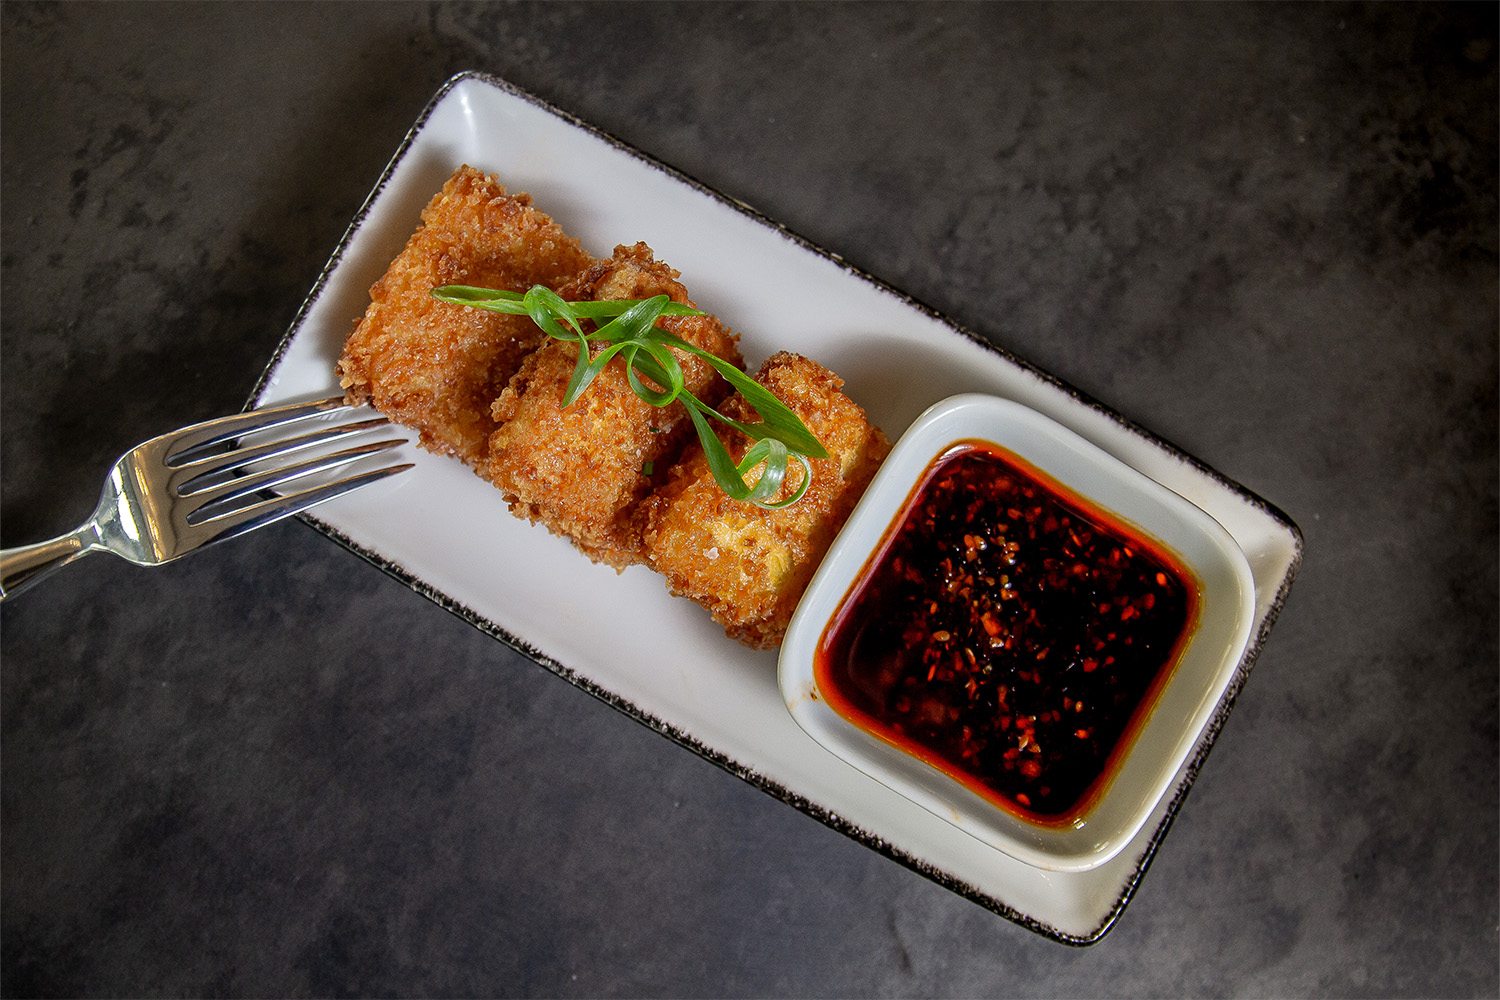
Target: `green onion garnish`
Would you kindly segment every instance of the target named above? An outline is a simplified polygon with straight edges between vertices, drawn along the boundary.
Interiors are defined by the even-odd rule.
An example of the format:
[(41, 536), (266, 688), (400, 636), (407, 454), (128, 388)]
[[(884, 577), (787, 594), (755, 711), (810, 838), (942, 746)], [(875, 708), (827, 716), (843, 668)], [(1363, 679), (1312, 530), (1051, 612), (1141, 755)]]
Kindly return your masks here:
[[(624, 359), (629, 386), (639, 398), (656, 407), (682, 402), (697, 432), (710, 472), (727, 496), (768, 509), (780, 509), (799, 501), (813, 478), (809, 458), (827, 458), (829, 453), (792, 410), (733, 364), (687, 342), (655, 325), (661, 316), (702, 316), (703, 312), (671, 301), (665, 294), (641, 300), (568, 301), (540, 284), (523, 293), (450, 284), (433, 290), (432, 295), (440, 301), (529, 317), (550, 337), (579, 344), (578, 361), (565, 393), (564, 406), (571, 405), (617, 354)], [(760, 419), (749, 424), (731, 419), (699, 400), (687, 389), (680, 364), (669, 347), (698, 356), (715, 368), (742, 396)], [(738, 431), (755, 442), (737, 464), (709, 423), (709, 416)], [(791, 460), (801, 463), (803, 475), (799, 490), (785, 501), (770, 502), (780, 490)], [(585, 333), (582, 320), (603, 321), (592, 333)], [(761, 474), (753, 485), (744, 478), (763, 462)], [(609, 345), (591, 359), (590, 342)]]

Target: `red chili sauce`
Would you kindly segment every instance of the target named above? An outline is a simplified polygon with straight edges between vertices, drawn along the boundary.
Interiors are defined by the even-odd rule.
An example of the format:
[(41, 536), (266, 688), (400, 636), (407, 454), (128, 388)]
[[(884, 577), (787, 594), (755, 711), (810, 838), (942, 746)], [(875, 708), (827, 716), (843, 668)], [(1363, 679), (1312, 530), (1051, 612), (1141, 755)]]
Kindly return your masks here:
[(989, 443), (964, 442), (934, 460), (894, 527), (822, 636), (813, 667), (820, 688), (836, 712), (943, 771), (1010, 812), (1047, 825), (1063, 825), (1085, 811), (1173, 665), (1197, 615), (1197, 583), (1173, 555), (1015, 456)]

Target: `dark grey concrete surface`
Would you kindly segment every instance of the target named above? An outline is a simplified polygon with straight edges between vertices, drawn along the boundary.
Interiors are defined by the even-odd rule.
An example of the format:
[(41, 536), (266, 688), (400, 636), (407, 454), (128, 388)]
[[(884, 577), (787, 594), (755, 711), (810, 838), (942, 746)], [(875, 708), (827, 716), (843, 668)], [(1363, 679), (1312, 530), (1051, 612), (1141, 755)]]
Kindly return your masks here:
[(140, 438), (240, 407), (339, 237), (423, 104), (452, 72), (490, 70), (733, 196), (1117, 408), (1285, 509), (1306, 532), (1306, 560), (1285, 611), (1185, 809), (1119, 926), (1096, 947), (1075, 950), (1038, 937), (882, 858), (627, 719), (432, 605), (300, 523), (286, 523), (153, 572), (97, 556), (4, 606), (0, 986), (6, 996), (991, 995), (1495, 996), (1497, 992), (1497, 35), (1495, 5), (468, 5), (0, 4), (3, 325), (0, 329), (0, 531), (11, 546), (70, 528), (92, 508), (107, 463)]

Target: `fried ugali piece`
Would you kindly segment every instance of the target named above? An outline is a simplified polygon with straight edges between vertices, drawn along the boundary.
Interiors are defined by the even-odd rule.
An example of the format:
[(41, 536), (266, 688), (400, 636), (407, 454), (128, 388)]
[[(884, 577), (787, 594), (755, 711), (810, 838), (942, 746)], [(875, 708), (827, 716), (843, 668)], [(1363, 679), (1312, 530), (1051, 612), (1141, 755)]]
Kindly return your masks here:
[(462, 165), (421, 213), (421, 224), (382, 278), (371, 289), (371, 304), (346, 343), (339, 365), (342, 386), (351, 402), (369, 402), (394, 421), (419, 431), (422, 444), (434, 452), (455, 455), (472, 466), (481, 465), (488, 436), (496, 429), (489, 408), (521, 364), (545, 337), (530, 319), (439, 302), (429, 295), (434, 286), (461, 284), (523, 291), (538, 283), (555, 289), (585, 271), (596, 260), (533, 205), (527, 194), (509, 195), (498, 179)]
[[(813, 360), (781, 351), (764, 364), (755, 378), (798, 414), (824, 445), (831, 457), (811, 461), (814, 480), (798, 503), (781, 510), (768, 510), (730, 499), (714, 481), (699, 446), (691, 446), (669, 481), (643, 505), (648, 564), (666, 576), (669, 591), (705, 606), (730, 637), (756, 649), (779, 646), (796, 606), (829, 546), (890, 449), (889, 440), (842, 391), (842, 380)], [(726, 415), (750, 422), (757, 417), (738, 394), (725, 404)], [(800, 464), (791, 463), (780, 496), (790, 496), (803, 480)], [(733, 433), (729, 451), (738, 459), (750, 444), (743, 436)]]
[[(499, 427), (490, 438), (487, 474), (511, 502), (511, 511), (568, 538), (591, 559), (621, 569), (640, 560), (640, 526), (634, 515), (640, 500), (676, 459), (693, 428), (681, 403), (662, 408), (643, 402), (629, 387), (623, 360), (611, 362), (570, 407), (561, 405), (578, 356), (575, 343), (551, 340), (528, 358), (492, 408)], [(597, 264), (560, 292), (569, 300), (642, 299), (665, 293), (676, 302), (692, 305), (674, 269), (655, 260), (648, 245), (617, 246), (612, 260)], [(682, 339), (742, 367), (736, 336), (712, 317), (665, 317), (659, 324)], [(731, 388), (706, 361), (678, 352), (688, 390), (711, 406), (727, 396)]]

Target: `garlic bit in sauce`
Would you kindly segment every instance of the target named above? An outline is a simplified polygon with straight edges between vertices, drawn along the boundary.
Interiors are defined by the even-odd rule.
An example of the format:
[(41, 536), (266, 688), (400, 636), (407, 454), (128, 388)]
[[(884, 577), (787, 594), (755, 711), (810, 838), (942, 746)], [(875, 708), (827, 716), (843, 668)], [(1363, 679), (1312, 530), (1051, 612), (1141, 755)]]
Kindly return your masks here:
[(1198, 584), (1176, 556), (1010, 453), (986, 442), (962, 442), (935, 459), (821, 638), (813, 668), (820, 688), (839, 714), (934, 766), (1011, 812), (1046, 825), (1066, 824), (1087, 810), (1170, 672), (1197, 618)]

